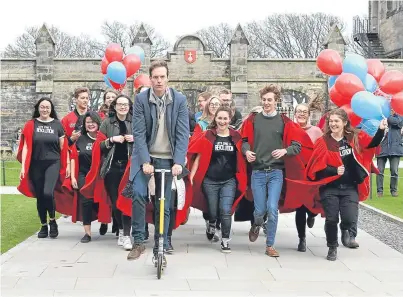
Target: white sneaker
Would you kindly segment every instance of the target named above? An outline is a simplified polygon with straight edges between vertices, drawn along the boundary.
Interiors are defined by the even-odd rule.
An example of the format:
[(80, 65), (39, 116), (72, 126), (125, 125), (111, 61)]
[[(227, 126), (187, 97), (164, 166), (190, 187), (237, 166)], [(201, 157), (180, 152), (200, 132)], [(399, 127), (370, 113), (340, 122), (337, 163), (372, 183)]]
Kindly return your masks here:
[(128, 251), (131, 250), (132, 246), (132, 244), (130, 236), (123, 236), (123, 248)]
[(123, 246), (124, 238), (123, 233), (123, 229), (120, 229), (119, 232), (118, 240), (117, 241), (117, 245), (119, 246)]

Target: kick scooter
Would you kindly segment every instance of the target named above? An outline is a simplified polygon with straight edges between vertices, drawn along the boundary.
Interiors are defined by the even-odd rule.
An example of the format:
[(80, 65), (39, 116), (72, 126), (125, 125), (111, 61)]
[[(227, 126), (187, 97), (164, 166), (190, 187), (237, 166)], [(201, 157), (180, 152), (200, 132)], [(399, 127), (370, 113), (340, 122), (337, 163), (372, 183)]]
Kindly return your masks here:
[(157, 258), (154, 264), (157, 269), (157, 278), (160, 280), (163, 268), (164, 245), (164, 214), (165, 192), (165, 173), (170, 172), (170, 170), (166, 169), (156, 169), (155, 172), (161, 173), (161, 196), (159, 199), (160, 206), (159, 211), (159, 232), (158, 251)]

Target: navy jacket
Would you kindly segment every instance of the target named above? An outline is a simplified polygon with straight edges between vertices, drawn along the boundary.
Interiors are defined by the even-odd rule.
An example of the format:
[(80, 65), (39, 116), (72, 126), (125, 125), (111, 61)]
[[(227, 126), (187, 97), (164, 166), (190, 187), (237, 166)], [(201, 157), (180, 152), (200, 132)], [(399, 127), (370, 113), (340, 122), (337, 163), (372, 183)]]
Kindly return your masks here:
[(381, 143), (381, 148), (380, 153), (377, 157), (396, 156), (403, 156), (403, 141), (402, 134), (403, 120), (403, 116), (400, 116), (396, 114), (387, 118), (388, 123), (388, 131)]

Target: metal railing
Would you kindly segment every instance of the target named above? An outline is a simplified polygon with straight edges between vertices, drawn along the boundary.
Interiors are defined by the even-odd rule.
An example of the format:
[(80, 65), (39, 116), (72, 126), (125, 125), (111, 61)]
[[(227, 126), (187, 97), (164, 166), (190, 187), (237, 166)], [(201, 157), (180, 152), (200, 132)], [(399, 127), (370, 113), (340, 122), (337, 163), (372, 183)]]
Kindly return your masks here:
[(361, 18), (357, 16), (353, 18), (353, 35), (360, 34), (366, 34), (371, 32), (370, 27), (370, 22), (369, 18)]

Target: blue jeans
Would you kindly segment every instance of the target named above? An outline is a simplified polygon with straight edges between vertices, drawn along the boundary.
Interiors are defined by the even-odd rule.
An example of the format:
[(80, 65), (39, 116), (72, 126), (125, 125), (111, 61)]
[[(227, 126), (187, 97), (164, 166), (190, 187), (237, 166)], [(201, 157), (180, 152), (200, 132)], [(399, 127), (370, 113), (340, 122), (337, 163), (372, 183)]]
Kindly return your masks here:
[[(141, 244), (144, 240), (146, 205), (148, 201), (148, 185), (150, 177), (144, 174), (141, 169), (136, 175), (133, 181), (132, 219), (132, 235), (134, 244)], [(172, 181), (173, 179), (171, 172), (165, 174), (165, 189), (164, 218), (164, 246), (168, 248), (168, 242), (167, 238), (170, 216), (171, 194)], [(154, 173), (156, 189), (155, 214), (154, 220), (155, 228), (155, 233), (154, 238), (155, 242), (154, 249), (154, 254), (158, 249), (159, 227), (159, 216), (160, 206), (159, 199), (161, 196), (161, 173)], [(173, 162), (171, 159), (162, 159), (152, 158), (152, 164), (155, 169), (165, 169), (172, 170)]]
[(222, 238), (230, 238), (231, 224), (232, 223), (231, 212), (232, 206), (235, 198), (236, 188), (236, 181), (234, 177), (226, 181), (216, 181), (206, 178), (204, 178), (202, 186), (203, 192), (207, 200), (208, 207), (209, 221), (215, 225), (217, 218), (221, 218), (221, 226)]
[(252, 170), (251, 186), (254, 198), (254, 215), (255, 225), (262, 226), (264, 222), (264, 215), (268, 213), (267, 226), (267, 233), (266, 246), (273, 246), (277, 229), (278, 217), (278, 203), (279, 201), (283, 183), (283, 171), (279, 169), (274, 169), (272, 170)]

